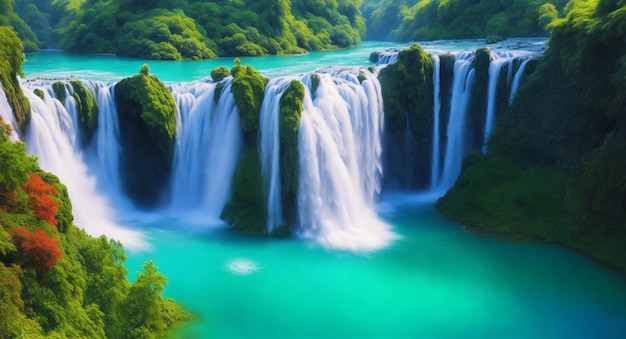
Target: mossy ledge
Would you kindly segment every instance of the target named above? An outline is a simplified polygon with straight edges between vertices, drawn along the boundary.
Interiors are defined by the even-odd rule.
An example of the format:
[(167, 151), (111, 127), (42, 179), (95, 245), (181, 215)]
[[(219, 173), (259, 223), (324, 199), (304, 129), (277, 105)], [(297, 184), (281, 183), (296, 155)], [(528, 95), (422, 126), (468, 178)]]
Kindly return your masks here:
[(80, 140), (83, 146), (89, 144), (93, 137), (98, 125), (98, 114), (99, 110), (95, 99), (93, 95), (84, 85), (82, 81), (75, 80), (70, 82), (73, 91), (72, 95), (76, 102), (78, 117), (78, 125), (80, 132)]
[(0, 81), (8, 101), (12, 109), (21, 133), (24, 132), (30, 120), (30, 105), (27, 99), (22, 92), (17, 75), (24, 76), (21, 65), (24, 61), (24, 49), (22, 43), (13, 29), (7, 26), (0, 26), (0, 60)]
[(257, 144), (260, 111), (268, 79), (265, 78), (251, 66), (243, 67), (238, 59), (234, 60), (234, 65), (229, 72), (233, 75), (231, 90), (240, 113), (240, 121), (244, 136), (244, 150), (238, 162), (233, 179), (231, 200), (225, 206), (221, 214), (221, 218), (226, 221), (236, 230), (248, 235), (267, 235), (267, 203), (263, 188), (260, 159)]
[[(404, 188), (410, 189), (423, 188), (428, 184), (432, 149), (431, 150), (433, 118), (432, 112), (434, 91), (432, 78), (434, 64), (431, 56), (426, 53), (419, 45), (415, 44), (409, 48), (401, 51), (398, 56), (397, 62), (386, 67), (379, 74), (384, 104), (386, 137), (384, 144), (384, 159), (386, 174), (385, 185), (396, 184)], [(390, 178), (396, 182), (390, 183)]]
[(300, 120), (303, 109), (303, 101), (305, 93), (303, 84), (297, 80), (292, 80), (288, 87), (282, 95), (279, 102), (280, 108), (279, 114), (280, 118), (279, 128), (280, 134), (280, 167), (281, 189), (281, 202), (283, 213), (283, 218), (287, 224), (295, 224), (297, 217), (297, 196), (299, 184), (299, 156), (298, 145)]
[(173, 154), (175, 142), (176, 124), (175, 116), (176, 108), (172, 94), (164, 84), (154, 75), (150, 75), (148, 65), (143, 65), (141, 73), (121, 81), (115, 85), (115, 100), (118, 110), (118, 116), (120, 127), (120, 140), (121, 146), (120, 171), (124, 189), (129, 197), (138, 205), (146, 208), (155, 207), (160, 201), (163, 189), (168, 186), (171, 175)]

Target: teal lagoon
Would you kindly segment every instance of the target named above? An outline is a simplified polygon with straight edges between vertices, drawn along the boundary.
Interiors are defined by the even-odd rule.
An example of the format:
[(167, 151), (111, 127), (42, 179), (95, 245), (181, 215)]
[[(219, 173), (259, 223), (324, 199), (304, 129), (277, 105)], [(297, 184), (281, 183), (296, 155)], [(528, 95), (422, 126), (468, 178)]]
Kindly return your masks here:
[(626, 331), (626, 281), (624, 277), (575, 252), (559, 246), (540, 243), (514, 243), (477, 237), (441, 216), (430, 203), (385, 203), (383, 217), (400, 237), (389, 247), (377, 252), (366, 254), (329, 250), (313, 243), (292, 239), (251, 238), (221, 228), (191, 226), (180, 220), (164, 219), (135, 225), (149, 235), (152, 251), (129, 254), (128, 267), (135, 271), (147, 259), (153, 259), (170, 281), (165, 293), (198, 316), (173, 333), (173, 337), (190, 338), (620, 338)]

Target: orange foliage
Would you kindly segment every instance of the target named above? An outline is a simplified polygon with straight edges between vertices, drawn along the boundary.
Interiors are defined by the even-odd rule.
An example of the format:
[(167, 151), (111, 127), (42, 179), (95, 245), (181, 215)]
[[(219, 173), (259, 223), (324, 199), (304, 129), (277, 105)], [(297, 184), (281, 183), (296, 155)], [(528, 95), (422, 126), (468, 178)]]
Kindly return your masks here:
[(53, 186), (43, 181), (38, 175), (31, 173), (29, 176), (29, 181), (24, 184), (22, 189), (28, 194), (28, 201), (35, 217), (50, 224), (51, 225), (56, 226), (57, 222), (56, 218), (58, 203), (49, 195), (57, 193)]
[(57, 261), (62, 257), (62, 253), (59, 249), (57, 243), (52, 239), (48, 235), (44, 230), (36, 229), (33, 233), (24, 227), (17, 227), (9, 230), (12, 236), (12, 241), (19, 250), (18, 257), (25, 263), (32, 265), (39, 273), (45, 273), (53, 267)]

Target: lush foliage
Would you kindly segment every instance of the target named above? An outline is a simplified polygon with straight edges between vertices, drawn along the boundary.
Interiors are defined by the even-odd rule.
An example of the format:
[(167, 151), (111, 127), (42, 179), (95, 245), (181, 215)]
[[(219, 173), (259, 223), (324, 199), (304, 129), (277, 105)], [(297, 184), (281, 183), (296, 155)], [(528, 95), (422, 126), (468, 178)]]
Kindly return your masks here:
[(122, 154), (120, 160), (120, 165), (124, 187), (129, 196), (137, 203), (144, 206), (154, 206), (159, 200), (162, 188), (167, 186), (170, 178), (174, 148), (176, 128), (176, 107), (172, 94), (168, 89), (156, 76), (149, 74), (149, 66), (143, 65), (140, 74), (122, 80), (115, 85), (115, 101), (118, 108), (118, 117), (120, 125), (120, 138)]
[[(21, 129), (24, 129), (30, 118), (30, 106), (27, 100), (24, 96), (20, 88), (19, 80), (17, 79), (17, 75), (24, 76), (21, 66), (24, 60), (23, 47), (21, 42), (14, 30), (10, 27), (0, 25), (0, 82), (9, 103), (13, 109), (13, 112)], [(1, 2), (0, 5), (5, 6)]]
[(128, 272), (123, 266), (126, 256), (120, 243), (105, 237), (91, 238), (72, 224), (71, 207), (66, 188), (51, 174), (43, 172), (38, 168), (35, 158), (28, 156), (24, 144), (10, 141), (3, 126), (0, 136), (0, 306), (0, 338), (26, 337), (31, 338), (153, 338), (162, 334), (175, 321), (183, 318), (183, 313), (173, 301), (164, 299), (161, 295), (167, 280), (149, 260), (137, 275), (137, 280), (131, 285), (126, 276)]
[(35, 51), (44, 46), (39, 40), (37, 36), (30, 26), (23, 21), (22, 18), (15, 13), (13, 8), (14, 2), (13, 0), (0, 0), (0, 26), (6, 26), (13, 27), (19, 37), (23, 41), (24, 48), (27, 52), (31, 51)]
[(32, 232), (22, 226), (8, 230), (17, 250), (16, 258), (15, 262), (23, 266), (26, 265), (32, 266), (38, 273), (45, 273), (49, 271), (62, 256), (62, 254), (56, 242), (50, 238), (46, 232), (40, 229), (36, 229)]
[(432, 58), (419, 45), (413, 45), (399, 53), (397, 62), (386, 67), (379, 74), (384, 104), (386, 137), (385, 144), (385, 157), (386, 179), (392, 178), (399, 181), (405, 187), (412, 188), (423, 187), (427, 183), (432, 150), (431, 143), (433, 133), (432, 129), (433, 85), (432, 77), (434, 64)]
[(321, 50), (354, 46), (359, 44), (365, 31), (365, 22), (360, 13), (361, 0), (278, 0), (219, 0), (209, 1), (187, 0), (166, 0), (154, 2), (141, 2), (130, 0), (16, 0), (16, 7), (19, 17), (13, 12), (12, 1), (2, 0), (7, 14), (3, 24), (11, 24), (27, 43), (27, 50), (35, 50), (44, 45), (39, 40), (45, 41), (47, 45), (61, 47), (69, 51), (85, 53), (111, 53), (155, 59), (205, 59), (219, 56), (249, 56), (302, 53), (309, 50)]
[[(572, 1), (567, 5), (567, 16), (551, 23), (550, 46), (531, 77), (521, 86), (511, 107), (500, 115), (488, 144), (489, 154), (469, 161), (456, 185), (438, 204), (443, 211), (456, 219), (492, 233), (509, 233), (512, 227), (518, 229), (522, 236), (539, 238), (560, 242), (578, 249), (621, 270), (626, 270), (626, 252), (622, 251), (626, 243), (626, 188), (622, 174), (626, 168), (623, 158), (626, 144), (626, 2), (616, 0)], [(495, 174), (483, 174), (496, 170), (497, 159), (502, 159), (508, 164)], [(519, 196), (532, 191), (532, 200)], [(471, 192), (481, 193), (470, 197)], [(495, 196), (484, 192), (494, 192)]]
[(36, 174), (33, 173), (29, 174), (29, 180), (23, 186), (23, 191), (27, 194), (29, 206), (35, 217), (51, 225), (56, 226), (57, 222), (56, 218), (58, 203), (51, 197), (57, 194), (54, 186), (43, 181), (41, 177)]
[(363, 7), (364, 16), (368, 21), (368, 38), (379, 39), (385, 38), (403, 41), (470, 38), (530, 36), (546, 35), (545, 25), (555, 18), (568, 0), (387, 0), (381, 1), (365, 0)]

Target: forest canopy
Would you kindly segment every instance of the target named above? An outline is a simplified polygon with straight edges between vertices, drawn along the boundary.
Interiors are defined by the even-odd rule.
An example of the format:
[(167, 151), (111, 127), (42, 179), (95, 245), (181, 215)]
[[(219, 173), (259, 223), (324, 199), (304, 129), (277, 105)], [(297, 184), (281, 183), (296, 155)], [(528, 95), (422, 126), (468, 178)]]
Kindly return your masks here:
[(367, 39), (386, 39), (402, 41), (419, 41), (445, 39), (455, 39), (497, 37), (504, 38), (511, 37), (548, 36), (546, 25), (558, 16), (563, 10), (568, 1), (563, 0), (382, 0), (364, 0), (362, 10), (368, 24)]
[(361, 0), (278, 0), (219, 0), (213, 1), (179, 0), (142, 1), (130, 0), (17, 0), (14, 14), (11, 0), (1, 0), (7, 17), (0, 25), (12, 25), (26, 45), (28, 52), (43, 47), (57, 47), (70, 52), (85, 53), (109, 53), (146, 58), (171, 60), (188, 59), (206, 59), (218, 56), (256, 56), (272, 54), (285, 54), (304, 53), (308, 51), (344, 48), (358, 45), (365, 33), (365, 22), (360, 13)]

